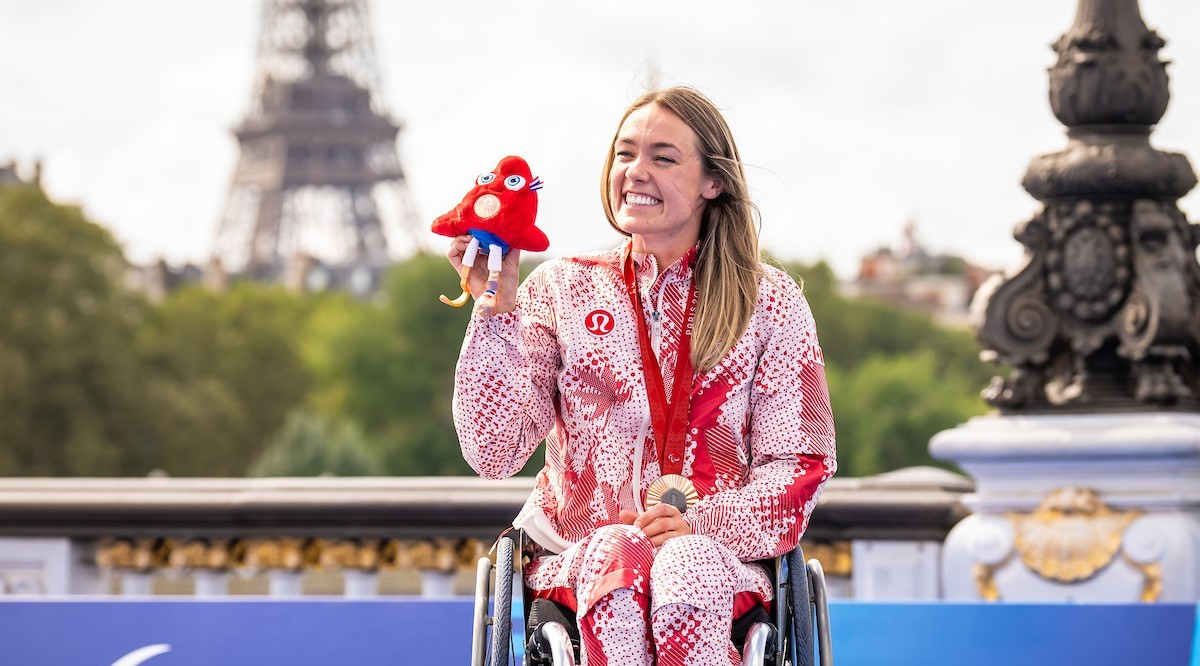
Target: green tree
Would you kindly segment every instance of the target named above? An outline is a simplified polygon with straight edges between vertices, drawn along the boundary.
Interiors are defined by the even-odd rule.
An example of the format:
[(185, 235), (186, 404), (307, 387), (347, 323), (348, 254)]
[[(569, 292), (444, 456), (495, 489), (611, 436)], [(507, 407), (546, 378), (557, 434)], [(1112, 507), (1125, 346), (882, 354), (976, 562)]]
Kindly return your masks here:
[(463, 338), (473, 302), (461, 308), (447, 307), (436, 298), (436, 294), (457, 290), (456, 276), (443, 256), (419, 255), (397, 267), (389, 277), (386, 291), (390, 308), (391, 329), (402, 343), (399, 363), (410, 375), (396, 393), (402, 404), (394, 406), (393, 419), (379, 432), (385, 463), (396, 474), (474, 474), (463, 459), (453, 424), (451, 409), (454, 375)]
[(217, 294), (195, 287), (176, 291), (149, 312), (138, 336), (138, 348), (146, 369), (146, 399), (153, 413), (146, 447), (152, 451), (156, 465), (177, 476), (240, 476), (258, 458), (270, 437), (280, 429), (288, 412), (303, 404), (313, 381), (301, 355), (301, 345), (313, 307), (312, 300), (278, 287), (241, 282), (227, 293)]
[(273, 438), (249, 472), (253, 476), (364, 476), (381, 474), (382, 468), (358, 427), (346, 422), (337, 423), (319, 414), (303, 410), (294, 410), (288, 416), (280, 432)]
[(468, 474), (472, 472), (462, 459), (450, 413), (454, 369), (471, 307), (457, 309), (441, 304), (436, 295), (456, 289), (458, 280), (444, 258), (421, 253), (392, 268), (377, 302), (363, 306), (344, 302), (327, 304), (314, 319), (312, 338), (306, 352), (319, 384), (312, 400), (324, 413), (346, 417), (361, 425), (388, 473), (398, 475), (439, 475)]
[(0, 475), (108, 475), (145, 473), (148, 465), (138, 444), (143, 413), (136, 360), (129, 352), (144, 303), (122, 286), (127, 265), (119, 246), (105, 229), (87, 220), (78, 208), (53, 204), (39, 188), (9, 185), (0, 189)]
[[(398, 475), (473, 475), (462, 457), (450, 411), (454, 372), (472, 306), (453, 308), (440, 303), (437, 294), (457, 295), (458, 279), (443, 257), (419, 254), (392, 268), (378, 302), (367, 305), (331, 301), (314, 317), (313, 336), (306, 347), (306, 354), (318, 383), (312, 401), (323, 413), (349, 418), (361, 425), (388, 473)], [(531, 462), (531, 472), (540, 466), (540, 460)]]

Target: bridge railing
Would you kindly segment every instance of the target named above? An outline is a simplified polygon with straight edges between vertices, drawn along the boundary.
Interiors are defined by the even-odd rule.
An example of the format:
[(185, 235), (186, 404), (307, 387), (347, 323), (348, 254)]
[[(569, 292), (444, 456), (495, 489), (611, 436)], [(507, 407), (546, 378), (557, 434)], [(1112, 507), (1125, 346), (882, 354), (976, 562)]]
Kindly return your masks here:
[[(370, 596), (395, 594), (450, 595), (471, 593), (474, 564), (516, 514), (533, 486), (530, 477), (493, 481), (467, 477), (319, 478), (188, 478), (0, 478), (0, 594), (177, 594), (207, 596), (249, 594)], [(937, 598), (941, 544), (948, 530), (966, 514), (958, 500), (973, 488), (969, 479), (935, 468), (911, 468), (876, 476), (830, 480), (805, 536), (805, 553), (822, 561), (834, 596), (862, 599)]]

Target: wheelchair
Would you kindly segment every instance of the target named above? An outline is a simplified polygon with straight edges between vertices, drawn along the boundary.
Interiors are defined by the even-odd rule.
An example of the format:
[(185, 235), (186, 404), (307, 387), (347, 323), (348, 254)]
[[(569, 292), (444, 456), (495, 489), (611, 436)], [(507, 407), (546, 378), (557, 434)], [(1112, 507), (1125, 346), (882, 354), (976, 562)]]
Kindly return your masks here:
[[(529, 539), (522, 531), (514, 530), (504, 533), (497, 542), (495, 564), (487, 557), (481, 557), (477, 563), (472, 638), (471, 666), (507, 666), (518, 663), (518, 645), (524, 645), (520, 666), (574, 666), (579, 660), (579, 636), (573, 611), (549, 599), (538, 598), (529, 603), (523, 582), (521, 554)], [(820, 562), (814, 559), (806, 561), (799, 544), (794, 550), (769, 562), (773, 569), (775, 599), (770, 612), (760, 607), (734, 620), (733, 643), (741, 651), (743, 666), (832, 666), (832, 651), (825, 579)], [(520, 621), (516, 633), (512, 624), (514, 616)]]

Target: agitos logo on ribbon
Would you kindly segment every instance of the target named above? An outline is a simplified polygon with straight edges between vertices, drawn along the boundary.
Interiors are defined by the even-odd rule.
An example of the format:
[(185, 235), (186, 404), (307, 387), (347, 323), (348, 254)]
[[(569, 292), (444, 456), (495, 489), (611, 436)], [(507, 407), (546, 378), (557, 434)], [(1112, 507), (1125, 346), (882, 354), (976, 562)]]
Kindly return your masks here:
[(614, 328), (615, 322), (613, 315), (605, 310), (599, 309), (589, 312), (585, 317), (584, 323), (586, 329), (594, 335), (601, 336), (611, 333)]

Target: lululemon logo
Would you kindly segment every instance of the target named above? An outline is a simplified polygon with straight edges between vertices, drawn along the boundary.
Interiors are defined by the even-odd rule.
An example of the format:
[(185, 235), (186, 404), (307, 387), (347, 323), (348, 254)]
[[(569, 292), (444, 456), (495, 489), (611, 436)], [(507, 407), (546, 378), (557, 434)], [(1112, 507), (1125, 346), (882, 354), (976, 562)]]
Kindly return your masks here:
[(606, 335), (612, 331), (614, 327), (614, 319), (612, 314), (605, 310), (594, 310), (586, 315), (585, 320), (585, 327), (592, 334), (600, 336)]

